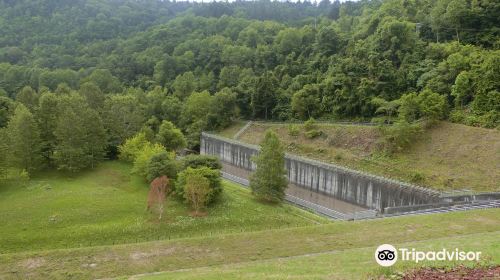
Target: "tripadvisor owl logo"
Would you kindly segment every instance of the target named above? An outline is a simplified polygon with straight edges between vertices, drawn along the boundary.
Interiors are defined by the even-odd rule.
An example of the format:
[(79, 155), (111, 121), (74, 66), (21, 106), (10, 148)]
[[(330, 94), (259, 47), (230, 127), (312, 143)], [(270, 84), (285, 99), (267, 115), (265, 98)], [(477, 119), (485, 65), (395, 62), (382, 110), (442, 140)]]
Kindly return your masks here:
[(393, 246), (389, 244), (385, 244), (378, 246), (375, 252), (375, 259), (378, 264), (382, 266), (387, 267), (394, 265), (398, 260), (398, 253), (400, 261), (411, 261), (417, 263), (424, 261), (480, 261), (481, 252), (467, 251), (462, 251), (457, 248), (450, 250), (444, 248), (438, 251), (419, 251), (414, 248), (401, 248), (397, 249)]
[(382, 266), (387, 267), (391, 266), (395, 264), (397, 260), (397, 251), (395, 247), (389, 244), (385, 244), (378, 246), (378, 247), (375, 252), (375, 259), (378, 264)]

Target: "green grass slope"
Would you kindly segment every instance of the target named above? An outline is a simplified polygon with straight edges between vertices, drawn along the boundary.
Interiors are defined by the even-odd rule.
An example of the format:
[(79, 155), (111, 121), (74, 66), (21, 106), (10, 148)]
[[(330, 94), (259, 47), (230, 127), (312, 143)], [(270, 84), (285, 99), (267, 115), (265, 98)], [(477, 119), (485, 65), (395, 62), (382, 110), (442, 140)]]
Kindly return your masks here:
[[(209, 237), (200, 237), (122, 245), (79, 248), (17, 253), (0, 255), (0, 278), (11, 279), (40, 279), (82, 279), (112, 277), (167, 271), (177, 271), (173, 276), (186, 277), (202, 276), (206, 273), (211, 277), (216, 277), (219, 269), (230, 278), (233, 274), (249, 277), (253, 274), (257, 280), (259, 276), (274, 275), (279, 279), (295, 274), (300, 275), (310, 273), (320, 279), (326, 278), (337, 269), (342, 277), (358, 279), (365, 273), (379, 273), (373, 258), (373, 252), (377, 246), (384, 243), (399, 244), (418, 242), (419, 247), (458, 246), (465, 249), (478, 247), (478, 250), (485, 250), (484, 256), (489, 263), (500, 264), (498, 257), (500, 230), (500, 208), (462, 212), (350, 222), (335, 222), (327, 225), (307, 226), (299, 228), (279, 229), (243, 233), (225, 234)], [(279, 258), (297, 257), (305, 259), (305, 264), (291, 259), (283, 260)], [(184, 269), (200, 268), (209, 266), (218, 266), (194, 271)], [(327, 253), (323, 255), (311, 256), (310, 254)], [(239, 262), (242, 270), (237, 272)], [(240, 263), (259, 261), (255, 263)]]
[[(399, 262), (389, 268), (383, 268), (374, 262), (374, 247), (368, 247), (333, 251), (324, 253), (310, 254), (295, 257), (275, 258), (267, 260), (199, 268), (139, 276), (135, 279), (148, 279), (152, 280), (167, 279), (285, 279), (364, 279), (377, 278), (382, 275), (388, 276), (395, 275), (408, 269), (424, 266), (445, 267), (451, 267), (462, 264), (468, 266), (477, 265), (473, 262), (461, 261), (441, 261), (435, 262), (425, 261), (418, 264), (411, 262)], [(438, 251), (444, 248), (451, 250), (455, 248), (465, 251), (480, 251), (485, 258), (480, 261), (480, 265), (499, 265), (500, 257), (500, 232), (493, 232), (443, 238), (436, 238), (423, 241), (395, 244), (396, 248), (414, 248), (420, 251)]]
[[(255, 123), (240, 136), (241, 141), (257, 145), (262, 140), (267, 129), (272, 129), (279, 134), (288, 152), (365, 171), (414, 183), (440, 190), (461, 190), (465, 189), (475, 191), (500, 191), (500, 130), (471, 127), (447, 122), (442, 122), (433, 128), (426, 131), (422, 137), (413, 144), (409, 150), (389, 157), (376, 151), (376, 144), (381, 139), (376, 127), (326, 124), (319, 124), (320, 129), (324, 132), (323, 136), (311, 140), (306, 138), (303, 133), (297, 136), (289, 136), (288, 131), (288, 125), (278, 124)], [(234, 129), (230, 131), (222, 131), (222, 135), (228, 136)]]
[(79, 175), (71, 175), (58, 172), (47, 172), (35, 176), (27, 186), (21, 186), (17, 183), (11, 182), (0, 186), (0, 253), (35, 250), (136, 242), (151, 240), (209, 235), (223, 233), (260, 230), (275, 228), (303, 226), (330, 222), (323, 218), (289, 205), (276, 207), (262, 204), (254, 200), (248, 190), (224, 181), (224, 191), (220, 202), (210, 208), (207, 217), (194, 218), (189, 215), (190, 210), (180, 200), (168, 199), (164, 220), (160, 222), (153, 216), (146, 212), (148, 185), (138, 177), (130, 174), (130, 165), (115, 161), (103, 163), (99, 168)]

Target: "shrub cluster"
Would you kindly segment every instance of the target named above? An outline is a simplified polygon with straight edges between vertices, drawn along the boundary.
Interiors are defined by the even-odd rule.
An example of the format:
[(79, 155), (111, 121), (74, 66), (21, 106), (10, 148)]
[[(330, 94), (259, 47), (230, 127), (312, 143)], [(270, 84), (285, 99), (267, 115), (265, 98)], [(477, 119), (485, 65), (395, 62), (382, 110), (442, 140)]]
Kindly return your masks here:
[(319, 130), (318, 125), (317, 127), (316, 121), (312, 118), (309, 119), (309, 120), (305, 122), (304, 127), (305, 130), (304, 135), (309, 139), (313, 139), (323, 135), (323, 131)]
[(181, 197), (185, 197), (186, 187), (188, 181), (192, 178), (194, 178), (200, 175), (207, 179), (209, 183), (209, 188), (210, 190), (207, 194), (206, 204), (209, 204), (214, 202), (222, 192), (222, 185), (221, 181), (220, 172), (218, 169), (212, 169), (208, 167), (204, 166), (203, 167), (193, 168), (189, 167), (178, 174), (176, 186), (176, 194)]
[[(133, 172), (140, 175), (149, 182), (165, 176), (169, 179), (169, 188), (175, 191), (176, 196), (192, 206), (197, 213), (209, 204), (215, 202), (222, 192), (222, 187), (220, 171), (223, 167), (217, 157), (204, 155), (190, 155), (178, 161), (174, 151), (167, 151), (164, 145), (157, 143), (151, 143), (148, 139), (145, 132), (140, 132), (128, 140), (119, 147), (120, 159), (134, 163)], [(164, 137), (161, 143), (174, 143), (168, 139), (171, 137)], [(172, 149), (176, 149), (182, 146), (178, 145), (167, 145)], [(167, 124), (169, 130), (175, 130), (175, 128)], [(176, 138), (183, 139), (182, 135), (176, 135)]]

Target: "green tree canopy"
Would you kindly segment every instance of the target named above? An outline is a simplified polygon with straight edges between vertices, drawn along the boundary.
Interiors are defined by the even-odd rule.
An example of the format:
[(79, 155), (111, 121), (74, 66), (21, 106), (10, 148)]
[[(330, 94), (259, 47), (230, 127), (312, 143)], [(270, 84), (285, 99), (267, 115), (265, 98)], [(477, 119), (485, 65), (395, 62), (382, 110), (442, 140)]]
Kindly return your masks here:
[(186, 139), (182, 133), (172, 122), (168, 121), (163, 121), (160, 126), (158, 133), (156, 136), (156, 141), (164, 146), (168, 150), (172, 151), (176, 151), (186, 147), (187, 143)]
[(41, 154), (40, 153), (40, 132), (33, 114), (23, 105), (18, 105), (15, 110), (13, 115), (9, 121), (6, 129), (7, 129), (8, 140), (9, 146), (10, 160), (14, 165), (27, 171), (31, 171), (40, 167)]
[(284, 149), (281, 144), (276, 133), (269, 130), (265, 133), (265, 137), (261, 144), (261, 149), (258, 155), (252, 160), (256, 163), (257, 167), (256, 171), (251, 175), (250, 182), (250, 187), (253, 193), (256, 197), (267, 201), (278, 202), (283, 200), (285, 195), (285, 190), (288, 184), (286, 177), (286, 171), (284, 166), (285, 162), (284, 155)]

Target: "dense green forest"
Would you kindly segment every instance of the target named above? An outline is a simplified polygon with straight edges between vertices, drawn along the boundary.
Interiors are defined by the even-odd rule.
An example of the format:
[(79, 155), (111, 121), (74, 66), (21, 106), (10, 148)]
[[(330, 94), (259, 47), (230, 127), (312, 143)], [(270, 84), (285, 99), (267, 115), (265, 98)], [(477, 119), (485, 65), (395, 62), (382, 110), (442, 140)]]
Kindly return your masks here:
[[(90, 166), (104, 157), (115, 157), (119, 145), (141, 131), (154, 143), (162, 124), (168, 121), (183, 130), (190, 148), (197, 148), (200, 130), (217, 130), (230, 124), (234, 118), (253, 119), (294, 120), (298, 119), (361, 120), (381, 119), (392, 123), (394, 118), (410, 123), (426, 118), (443, 119), (475, 126), (499, 127), (500, 117), (500, 2), (488, 0), (396, 0), (343, 2), (323, 0), (319, 3), (303, 2), (238, 1), (231, 3), (194, 3), (151, 0), (62, 0), (13, 1), (0, 1), (0, 155), (0, 168), (13, 163), (27, 170), (40, 166), (52, 166), (72, 170)], [(76, 158), (84, 160), (72, 162)]]

